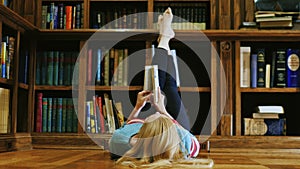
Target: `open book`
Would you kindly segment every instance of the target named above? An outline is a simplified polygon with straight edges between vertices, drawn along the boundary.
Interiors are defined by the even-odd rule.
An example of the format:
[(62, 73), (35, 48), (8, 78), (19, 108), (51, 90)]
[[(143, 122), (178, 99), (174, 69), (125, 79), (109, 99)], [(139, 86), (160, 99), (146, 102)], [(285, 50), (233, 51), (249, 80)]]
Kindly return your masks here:
[(157, 102), (158, 102), (158, 96), (157, 92), (159, 84), (158, 73), (158, 65), (147, 65), (145, 66), (144, 79), (144, 85), (143, 89), (149, 91), (153, 92), (154, 96), (154, 101)]

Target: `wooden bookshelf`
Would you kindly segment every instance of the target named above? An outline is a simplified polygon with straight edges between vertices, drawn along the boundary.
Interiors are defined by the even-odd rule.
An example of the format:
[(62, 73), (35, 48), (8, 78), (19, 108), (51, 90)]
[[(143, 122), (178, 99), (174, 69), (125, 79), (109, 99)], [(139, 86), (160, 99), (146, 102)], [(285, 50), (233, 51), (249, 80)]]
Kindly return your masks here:
[[(259, 101), (259, 97), (283, 97), (287, 100), (300, 97), (298, 88), (240, 88), (239, 46), (246, 44), (256, 45), (266, 43), (279, 43), (283, 41), (282, 45), (299, 42), (300, 30), (237, 30), (241, 22), (251, 20), (251, 8), (247, 8), (250, 2), (246, 0), (241, 2), (237, 0), (226, 1), (206, 0), (176, 0), (171, 2), (166, 0), (120, 0), (121, 3), (140, 3), (146, 6), (146, 11), (153, 12), (157, 4), (196, 3), (204, 3), (209, 4), (209, 30), (175, 30), (176, 36), (170, 43), (180, 49), (185, 49), (191, 53), (188, 48), (184, 48), (181, 41), (199, 44), (208, 43), (210, 47), (210, 56), (207, 56), (210, 64), (209, 81), (200, 75), (199, 81), (205, 83), (198, 86), (179, 86), (178, 91), (189, 94), (205, 94), (205, 100), (211, 114), (209, 121), (211, 129), (210, 135), (206, 136), (211, 142), (211, 146), (217, 148), (229, 147), (252, 148), (297, 148), (300, 144), (299, 140), (300, 132), (296, 127), (292, 130), (293, 134), (286, 136), (244, 136), (242, 119), (245, 115), (245, 106), (248, 95), (255, 100)], [(79, 73), (80, 83), (75, 86), (62, 86), (35, 85), (36, 69), (35, 64), (38, 52), (48, 49), (64, 50), (64, 43), (68, 42), (67, 48), (87, 53), (85, 46), (90, 40), (95, 42), (99, 39), (90, 39), (95, 34), (101, 36), (101, 40), (112, 41), (124, 36), (129, 37), (123, 40), (133, 54), (137, 45), (139, 49), (150, 48), (152, 43), (158, 38), (158, 30), (152, 28), (153, 16), (149, 16), (146, 29), (90, 29), (91, 14), (91, 5), (101, 5), (109, 2), (116, 3), (118, 1), (96, 0), (62, 0), (39, 0), (35, 2), (33, 0), (27, 3), (37, 7), (34, 11), (34, 26), (27, 20), (8, 8), (0, 5), (0, 29), (2, 33), (2, 25), (8, 26), (20, 36), (33, 38), (31, 45), (33, 52), (31, 56), (31, 71), (28, 84), (23, 84), (16, 81), (0, 78), (0, 85), (12, 87), (12, 104), (17, 105), (18, 90), (28, 91), (28, 100), (32, 100), (28, 104), (26, 122), (18, 122), (17, 117), (18, 110), (13, 107), (11, 111), (12, 119), (12, 134), (0, 136), (0, 141), (16, 138), (15, 134), (24, 133), (17, 131), (17, 126), (27, 125), (25, 139), (32, 138), (31, 146), (38, 148), (48, 148), (61, 147), (65, 145), (88, 146), (94, 145), (79, 123), (77, 133), (39, 133), (34, 131), (36, 104), (36, 94), (41, 91), (51, 95), (66, 97), (72, 97), (72, 89), (77, 92), (79, 101), (78, 116), (83, 117), (85, 112), (84, 103), (87, 99), (86, 92), (104, 93), (109, 91), (120, 92), (130, 91), (135, 92), (142, 90), (142, 85), (124, 86), (108, 86), (86, 85), (86, 77), (87, 58), (81, 57), (79, 61)], [(41, 7), (43, 3), (48, 4), (51, 2), (72, 4), (84, 2), (84, 19), (83, 28), (67, 30), (61, 29), (52, 30), (39, 28), (41, 23)], [(104, 140), (110, 138), (111, 134), (96, 135), (92, 137), (98, 137)], [(220, 65), (223, 66), (225, 77), (220, 77)], [(193, 69), (199, 74), (201, 69), (194, 65)], [(149, 63), (150, 57), (146, 55), (145, 62)], [(193, 129), (200, 130), (200, 124)], [(6, 145), (3, 149), (9, 150)], [(120, 48), (125, 46), (121, 43)]]

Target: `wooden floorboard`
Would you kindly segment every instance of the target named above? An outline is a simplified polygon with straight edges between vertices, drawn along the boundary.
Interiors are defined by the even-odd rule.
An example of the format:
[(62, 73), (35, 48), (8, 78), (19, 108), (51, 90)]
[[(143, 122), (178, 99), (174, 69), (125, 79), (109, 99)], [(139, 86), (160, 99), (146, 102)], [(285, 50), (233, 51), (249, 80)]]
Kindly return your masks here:
[[(96, 169), (98, 168), (109, 169), (113, 168), (118, 169), (128, 168), (123, 166), (116, 166), (112, 160), (110, 160), (108, 152), (103, 150), (79, 150), (69, 149), (71, 150), (63, 149), (36, 149), (32, 150), (0, 153), (0, 168), (19, 169), (30, 169), (34, 168), (45, 169)], [(272, 149), (248, 149), (250, 150), (242, 149), (215, 149), (210, 152), (201, 152), (198, 158), (209, 158), (213, 159), (215, 164), (213, 168), (218, 169), (269, 169), (267, 168), (276, 169), (300, 169), (300, 154), (299, 150), (290, 150), (284, 149), (280, 150)]]

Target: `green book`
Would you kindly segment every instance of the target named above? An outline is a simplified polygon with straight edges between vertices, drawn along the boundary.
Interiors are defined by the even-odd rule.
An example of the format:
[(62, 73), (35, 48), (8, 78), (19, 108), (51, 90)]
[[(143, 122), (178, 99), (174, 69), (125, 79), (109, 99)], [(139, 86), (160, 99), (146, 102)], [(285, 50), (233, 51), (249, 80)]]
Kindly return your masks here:
[(53, 51), (53, 85), (57, 85), (56, 86), (58, 85), (59, 69), (59, 53), (61, 52), (57, 51)]
[(66, 132), (66, 128), (67, 118), (67, 98), (63, 98), (62, 101), (62, 124), (61, 129), (62, 127), (62, 132)]
[(72, 132), (72, 123), (73, 123), (72, 121), (73, 117), (72, 112), (73, 114), (72, 109), (72, 103), (73, 105), (72, 100), (72, 98), (67, 98), (67, 107), (66, 114), (67, 112), (66, 120), (67, 118), (66, 123), (66, 131), (68, 132)]
[(47, 68), (47, 84), (49, 85), (53, 85), (53, 69), (54, 63), (53, 65), (54, 59), (54, 51), (49, 51), (47, 55), (48, 60), (47, 58), (48, 65)]
[(36, 62), (36, 72), (35, 83), (36, 85), (40, 85), (40, 81), (42, 80), (40, 80), (41, 72), (41, 59), (42, 57), (41, 52), (39, 52), (37, 53)]
[(47, 121), (47, 132), (51, 132), (52, 130), (51, 131), (52, 127), (52, 109), (53, 105), (52, 107), (53, 101), (53, 99), (52, 98), (48, 98), (48, 106)]
[(40, 81), (41, 80), (40, 84), (42, 85), (46, 85), (47, 79), (47, 72), (48, 66), (47, 62), (48, 58), (48, 53), (49, 52), (45, 51), (41, 53), (41, 58), (42, 56), (41, 60), (42, 64), (41, 62), (41, 77)]
[(57, 115), (56, 124), (56, 132), (57, 132), (61, 133), (62, 131), (62, 115), (63, 99), (61, 98), (57, 98), (57, 112), (56, 117)]
[(59, 54), (59, 66), (58, 71), (59, 69), (58, 80), (58, 85), (64, 85), (64, 53), (62, 50)]
[(47, 132), (47, 129), (48, 125), (47, 127), (48, 115), (48, 98), (42, 98), (42, 132)]
[(56, 127), (57, 129), (56, 125), (57, 117), (57, 98), (53, 98), (52, 103), (52, 121), (51, 130), (52, 132), (56, 132)]
[(78, 103), (76, 98), (75, 97), (72, 105), (72, 116), (73, 114), (72, 119), (72, 132), (77, 133), (78, 131), (78, 117), (76, 111)]
[(71, 60), (71, 52), (65, 52), (64, 65), (64, 85), (70, 85), (70, 76), (71, 64), (70, 66)]

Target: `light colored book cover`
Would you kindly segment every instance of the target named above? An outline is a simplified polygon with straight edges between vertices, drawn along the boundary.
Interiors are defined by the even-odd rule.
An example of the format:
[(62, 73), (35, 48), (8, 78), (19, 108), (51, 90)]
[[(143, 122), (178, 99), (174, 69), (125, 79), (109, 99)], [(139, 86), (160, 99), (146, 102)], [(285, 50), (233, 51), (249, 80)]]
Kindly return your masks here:
[(157, 102), (158, 100), (157, 89), (159, 85), (158, 72), (158, 65), (147, 65), (145, 66), (144, 79), (144, 86), (143, 88), (144, 90), (153, 92), (154, 96), (154, 101)]
[(245, 88), (250, 87), (250, 78), (251, 80), (250, 73), (250, 63), (251, 47), (247, 46), (241, 46), (240, 49), (240, 87), (244, 87)]

